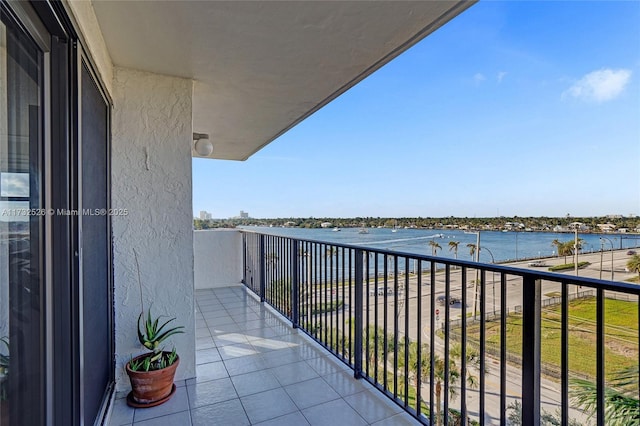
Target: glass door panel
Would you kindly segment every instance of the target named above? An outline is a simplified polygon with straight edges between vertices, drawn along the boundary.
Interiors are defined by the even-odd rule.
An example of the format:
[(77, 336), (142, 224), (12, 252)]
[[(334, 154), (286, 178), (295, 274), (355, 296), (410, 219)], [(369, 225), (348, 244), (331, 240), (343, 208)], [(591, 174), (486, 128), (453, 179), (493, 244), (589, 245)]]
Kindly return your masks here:
[(93, 213), (82, 215), (82, 319), (84, 368), (82, 372), (84, 416), (85, 424), (92, 424), (96, 420), (104, 401), (108, 396), (108, 389), (113, 380), (112, 368), (112, 337), (111, 318), (112, 300), (109, 217), (106, 213), (109, 207), (108, 117), (110, 112), (107, 104), (84, 63), (81, 72), (81, 142), (82, 168), (82, 208)]
[(44, 217), (41, 186), (42, 178), (41, 152), (42, 146), (42, 98), (43, 54), (28, 36), (16, 25), (8, 14), (0, 6), (0, 261), (0, 426), (43, 424), (44, 402), (43, 352), (44, 347), (43, 318), (42, 230)]

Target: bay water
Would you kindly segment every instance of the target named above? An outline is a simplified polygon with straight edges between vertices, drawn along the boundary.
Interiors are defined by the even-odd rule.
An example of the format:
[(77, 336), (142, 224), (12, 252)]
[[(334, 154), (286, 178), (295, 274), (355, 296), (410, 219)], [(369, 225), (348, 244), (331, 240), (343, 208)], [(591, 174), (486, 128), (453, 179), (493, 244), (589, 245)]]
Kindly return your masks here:
[[(430, 255), (434, 254), (428, 241), (435, 241), (440, 247), (437, 251), (436, 256), (455, 259), (455, 250), (448, 244), (453, 241), (458, 243), (457, 258), (463, 260), (473, 260), (470, 254), (470, 249), (466, 244), (476, 244), (477, 240), (475, 233), (467, 233), (461, 230), (417, 229), (397, 229), (395, 233), (389, 228), (366, 228), (366, 233), (362, 233), (362, 228), (340, 228), (339, 232), (331, 228), (312, 229), (285, 227), (243, 227), (247, 230), (301, 239), (324, 241), (331, 243), (358, 245), (364, 247), (415, 254)], [(552, 257), (557, 255), (557, 248), (551, 243), (556, 239), (562, 242), (574, 241), (574, 233), (480, 231), (480, 261), (484, 263), (501, 262), (516, 260)], [(582, 240), (582, 252), (587, 253), (611, 250), (612, 244), (614, 249), (628, 249), (640, 247), (640, 234), (610, 234), (578, 233), (578, 237)]]

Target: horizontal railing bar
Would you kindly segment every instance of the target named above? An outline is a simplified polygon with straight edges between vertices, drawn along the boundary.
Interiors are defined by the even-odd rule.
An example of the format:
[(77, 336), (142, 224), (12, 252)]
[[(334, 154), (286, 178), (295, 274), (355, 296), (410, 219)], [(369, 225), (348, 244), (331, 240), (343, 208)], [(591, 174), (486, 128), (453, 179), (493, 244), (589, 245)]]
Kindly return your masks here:
[[(570, 411), (569, 364), (569, 303), (573, 299), (596, 296), (596, 367), (597, 407), (595, 414), (598, 424), (604, 424), (605, 388), (605, 332), (606, 322), (604, 302), (606, 297), (620, 297), (613, 292), (640, 296), (640, 286), (630, 283), (605, 281), (556, 273), (379, 249), (242, 230), (243, 283), (304, 333), (353, 370), (354, 376), (366, 380), (423, 424), (434, 424), (437, 419), (445, 424), (469, 424), (475, 416), (481, 425), (488, 421), (485, 417), (499, 402), (500, 410), (495, 419), (507, 425), (508, 400), (508, 364), (519, 371), (521, 395), (521, 416), (524, 425), (538, 425), (541, 414), (542, 372), (557, 377), (542, 359), (542, 323), (545, 306), (560, 305), (560, 332), (559, 415), (564, 423), (569, 421)], [(520, 302), (512, 308), (521, 318), (522, 336), (516, 342), (521, 352), (517, 358), (507, 343), (509, 305)], [(467, 374), (479, 375), (478, 400), (468, 407), (467, 379), (473, 378)], [(485, 376), (488, 366), (497, 361), (499, 365), (499, 384)], [(543, 293), (541, 288), (551, 283), (560, 284), (561, 297)], [(499, 273), (499, 310), (496, 314), (495, 275), (489, 284), (487, 272)], [(521, 298), (509, 299), (507, 288), (513, 286), (522, 291)], [(459, 319), (451, 319), (453, 303), (460, 305)], [(583, 291), (569, 295), (569, 286), (584, 286)], [(495, 349), (495, 324), (499, 324), (499, 349)], [(451, 397), (449, 391), (459, 387), (461, 400)], [(467, 305), (473, 306), (474, 316), (468, 319)], [(439, 305), (443, 306), (444, 322), (440, 323)], [(474, 282), (473, 302), (467, 293)], [(459, 382), (449, 382), (450, 377), (457, 377)], [(475, 316), (479, 301), (479, 321)]]
[(540, 279), (557, 282), (568, 282), (572, 284), (610, 291), (614, 291), (636, 295), (640, 295), (640, 287), (636, 284), (626, 282), (610, 281), (578, 276), (572, 276), (569, 278), (565, 275), (553, 272), (541, 271), (533, 271), (526, 269), (509, 266), (454, 259), (396, 251), (391, 251), (377, 248), (373, 248), (360, 245), (337, 243), (311, 239), (305, 239), (282, 236), (271, 234), (265, 234), (254, 231), (242, 230), (241, 233), (274, 236), (285, 239), (294, 239), (314, 244), (328, 244), (333, 247), (337, 247), (354, 250), (361, 250), (368, 253), (374, 253), (391, 255), (395, 257), (401, 257), (453, 266), (464, 267), (511, 275), (519, 277), (533, 277), (533, 279)]

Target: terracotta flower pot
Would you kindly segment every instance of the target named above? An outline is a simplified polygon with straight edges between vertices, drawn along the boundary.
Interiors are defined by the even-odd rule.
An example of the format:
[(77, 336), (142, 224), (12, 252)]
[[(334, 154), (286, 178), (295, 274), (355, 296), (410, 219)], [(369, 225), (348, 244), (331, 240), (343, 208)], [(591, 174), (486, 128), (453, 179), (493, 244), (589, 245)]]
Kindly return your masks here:
[[(151, 407), (161, 404), (169, 400), (175, 391), (173, 383), (176, 369), (179, 363), (179, 356), (173, 364), (163, 369), (147, 371), (134, 371), (130, 369), (130, 361), (126, 365), (126, 371), (130, 380), (132, 391), (127, 398), (128, 405), (138, 408)], [(148, 356), (148, 354), (144, 354), (133, 359), (136, 360)]]

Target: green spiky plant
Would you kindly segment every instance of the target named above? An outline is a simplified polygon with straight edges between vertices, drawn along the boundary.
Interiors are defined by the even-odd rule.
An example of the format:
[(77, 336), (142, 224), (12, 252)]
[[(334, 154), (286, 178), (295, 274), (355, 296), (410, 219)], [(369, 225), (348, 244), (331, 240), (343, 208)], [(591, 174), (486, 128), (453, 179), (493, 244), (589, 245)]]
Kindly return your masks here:
[(6, 348), (7, 355), (0, 353), (0, 377), (3, 379), (0, 382), (0, 400), (6, 400), (8, 396), (6, 388), (6, 379), (9, 373), (9, 366), (10, 362), (9, 353), (9, 341), (7, 336), (3, 336), (5, 337), (0, 338), (0, 342), (2, 342)]
[(150, 307), (145, 317), (140, 271), (137, 255), (134, 249), (134, 258), (136, 263), (138, 283), (139, 284), (141, 305), (142, 309), (138, 318), (138, 327), (137, 331), (139, 342), (147, 349), (152, 351), (145, 356), (136, 360), (132, 359), (128, 366), (133, 371), (148, 371), (161, 369), (173, 364), (177, 358), (176, 350), (173, 348), (172, 352), (164, 352), (161, 346), (162, 342), (173, 335), (183, 333), (184, 326), (166, 327), (177, 318), (172, 318), (160, 324), (163, 315), (153, 319)]
[(175, 318), (171, 318), (159, 326), (162, 315), (153, 320), (150, 308), (147, 312), (147, 317), (142, 324), (144, 312), (141, 312), (138, 319), (138, 338), (141, 344), (152, 352), (148, 358), (152, 364), (159, 363), (163, 357), (163, 352), (160, 344), (169, 337), (176, 334), (183, 333), (184, 326), (176, 326), (165, 330), (165, 327), (171, 322), (175, 320)]
[(8, 371), (9, 365), (9, 343), (8, 338), (9, 337), (5, 336), (1, 338), (0, 337), (0, 342), (2, 342), (6, 348), (7, 352), (7, 355), (0, 353), (0, 373), (4, 374)]
[[(637, 398), (636, 399), (639, 380), (639, 367), (636, 365), (616, 372), (610, 382), (611, 387), (605, 387), (604, 392), (604, 416), (606, 424), (612, 426), (640, 425), (640, 404)], [(588, 413), (590, 417), (595, 416), (598, 402), (596, 385), (591, 381), (579, 379), (573, 379), (570, 385), (572, 399)]]

